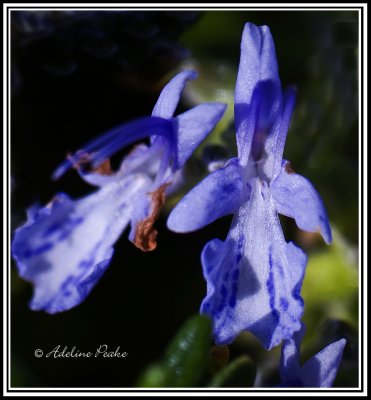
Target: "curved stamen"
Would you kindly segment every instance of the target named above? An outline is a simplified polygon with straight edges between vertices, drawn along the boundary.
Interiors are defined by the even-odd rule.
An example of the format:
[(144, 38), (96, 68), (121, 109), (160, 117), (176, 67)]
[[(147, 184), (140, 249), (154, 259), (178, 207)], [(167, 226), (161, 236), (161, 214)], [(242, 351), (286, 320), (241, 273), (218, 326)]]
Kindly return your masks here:
[[(94, 169), (108, 158), (126, 146), (154, 134), (165, 137), (171, 142), (173, 134), (172, 124), (168, 120), (158, 117), (145, 117), (119, 126), (100, 136), (83, 147), (83, 153), (89, 155), (89, 160)], [(64, 162), (53, 172), (52, 179), (56, 180), (66, 172), (74, 165), (80, 161), (82, 152), (81, 149)]]

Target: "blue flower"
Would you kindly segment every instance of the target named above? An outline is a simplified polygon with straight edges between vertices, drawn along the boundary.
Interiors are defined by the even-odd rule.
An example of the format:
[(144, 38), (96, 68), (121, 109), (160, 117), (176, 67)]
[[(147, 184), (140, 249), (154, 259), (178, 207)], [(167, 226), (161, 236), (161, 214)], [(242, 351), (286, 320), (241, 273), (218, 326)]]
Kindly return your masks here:
[(328, 244), (331, 240), (331, 232), (326, 213), (319, 195), (308, 180), (295, 173), (289, 162), (282, 159), (285, 141), (295, 101), (295, 92), (291, 87), (282, 93), (273, 40), (268, 27), (258, 27), (249, 23), (244, 28), (241, 46), (241, 56), (235, 92), (235, 119), (238, 156), (227, 161), (224, 167), (215, 171), (209, 175), (183, 198), (169, 216), (168, 227), (175, 232), (189, 232), (200, 228), (225, 215), (235, 214), (226, 241), (214, 239), (205, 246), (201, 256), (204, 276), (207, 282), (207, 295), (201, 306), (201, 313), (211, 316), (216, 344), (229, 344), (242, 331), (248, 330), (255, 335), (266, 349), (271, 349), (300, 329), (300, 322), (303, 312), (303, 303), (300, 292), (307, 260), (305, 253), (292, 242), (286, 242), (281, 227), (278, 214), (294, 218), (299, 228), (310, 232), (319, 231)]
[[(34, 284), (34, 292), (30, 307), (34, 310), (43, 310), (51, 314), (70, 309), (83, 301), (105, 271), (113, 255), (113, 245), (127, 226), (131, 224), (130, 240), (143, 251), (153, 250), (156, 246), (156, 231), (153, 226), (164, 203), (166, 195), (180, 183), (182, 167), (199, 144), (214, 127), (225, 111), (225, 104), (207, 103), (199, 105), (175, 117), (173, 115), (186, 82), (197, 77), (193, 71), (183, 71), (173, 78), (164, 88), (155, 106), (151, 117), (139, 119), (120, 126), (96, 139), (72, 156), (55, 171), (54, 178), (58, 178), (73, 165), (87, 182), (99, 187), (97, 191), (81, 199), (71, 201), (66, 194), (58, 194), (46, 207), (33, 207), (28, 210), (28, 221), (15, 232), (12, 248), (20, 276)], [(123, 161), (118, 171), (114, 174), (109, 167), (109, 157), (123, 147), (150, 136), (150, 145), (139, 144)]]
[(344, 348), (346, 344), (346, 339), (341, 339), (327, 346), (300, 367), (300, 345), (304, 336), (305, 328), (304, 323), (301, 329), (294, 334), (293, 338), (284, 340), (281, 351), (280, 369), (281, 381), (280, 387), (331, 387), (335, 378), (341, 361)]

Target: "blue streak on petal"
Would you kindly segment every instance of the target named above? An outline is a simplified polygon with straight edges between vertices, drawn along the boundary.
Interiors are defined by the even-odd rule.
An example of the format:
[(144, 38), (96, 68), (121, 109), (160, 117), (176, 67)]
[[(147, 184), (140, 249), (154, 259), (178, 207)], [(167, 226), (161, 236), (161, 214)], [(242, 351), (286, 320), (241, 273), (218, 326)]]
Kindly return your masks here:
[(50, 226), (43, 234), (43, 238), (46, 238), (53, 234), (57, 232), (61, 229), (61, 223), (58, 221)]
[(287, 311), (289, 306), (289, 303), (287, 299), (283, 297), (281, 297), (280, 300), (280, 309), (283, 311)]
[(266, 284), (269, 295), (269, 304), (271, 311), (273, 317), (278, 324), (279, 321), (279, 317), (277, 312), (275, 309), (275, 294), (274, 277), (273, 270), (274, 264), (273, 266), (272, 252), (272, 248), (270, 247), (268, 251), (269, 274)]
[(38, 256), (52, 249), (53, 248), (53, 244), (49, 242), (42, 244), (39, 246), (34, 248), (31, 253), (31, 256)]

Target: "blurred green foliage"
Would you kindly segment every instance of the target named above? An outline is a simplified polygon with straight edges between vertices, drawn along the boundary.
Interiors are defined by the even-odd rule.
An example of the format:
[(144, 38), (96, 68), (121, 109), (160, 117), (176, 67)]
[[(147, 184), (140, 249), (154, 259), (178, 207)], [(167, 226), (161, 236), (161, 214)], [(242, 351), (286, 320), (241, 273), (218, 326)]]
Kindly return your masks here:
[(244, 355), (238, 357), (228, 364), (228, 360), (225, 357), (226, 348), (211, 348), (211, 340), (212, 336), (211, 325), (211, 321), (204, 316), (197, 315), (192, 317), (185, 322), (167, 347), (165, 354), (162, 360), (149, 366), (140, 377), (137, 383), (137, 387), (200, 387), (204, 386), (217, 387), (252, 387), (255, 379), (256, 368), (252, 359)]
[(198, 385), (205, 370), (207, 362), (209, 349), (211, 344), (211, 321), (207, 318), (203, 316), (197, 315), (185, 322), (176, 335), (166, 350), (163, 361), (150, 367), (139, 380), (138, 386), (151, 387), (152, 383), (156, 387), (192, 387)]
[[(335, 234), (333, 244), (327, 249), (314, 252), (310, 254), (309, 258), (302, 290), (302, 295), (305, 301), (305, 310), (304, 321), (309, 326), (315, 326), (322, 322), (326, 318), (334, 318), (346, 321), (355, 327), (358, 325), (358, 279), (357, 258), (353, 248), (339, 238), (339, 234)], [(311, 332), (307, 332), (307, 340)], [(311, 334), (316, 335), (315, 330)]]
[(214, 387), (233, 387), (235, 388), (252, 387), (254, 383), (256, 372), (256, 368), (253, 360), (249, 357), (242, 355), (237, 358), (231, 362), (228, 366), (223, 369), (214, 377), (209, 386)]

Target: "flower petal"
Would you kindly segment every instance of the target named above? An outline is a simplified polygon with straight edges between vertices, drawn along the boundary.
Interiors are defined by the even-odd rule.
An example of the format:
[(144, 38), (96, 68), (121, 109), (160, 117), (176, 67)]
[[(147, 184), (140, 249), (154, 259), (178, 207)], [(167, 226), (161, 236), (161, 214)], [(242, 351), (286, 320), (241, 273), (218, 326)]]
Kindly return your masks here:
[(262, 179), (269, 180), (273, 178), (272, 174), (275, 157), (275, 151), (278, 134), (280, 129), (283, 103), (281, 90), (274, 85), (272, 81), (259, 81), (254, 90), (251, 102), (247, 108), (246, 116), (246, 120), (240, 130), (241, 135), (237, 134), (238, 140), (238, 152), (242, 165), (254, 163), (256, 167), (256, 175), (260, 176)]
[(266, 26), (259, 27), (251, 23), (247, 23), (244, 28), (241, 43), (241, 54), (235, 91), (235, 120), (237, 135), (237, 142), (239, 146), (243, 144), (245, 137), (244, 133), (247, 115), (247, 110), (246, 106), (251, 103), (253, 92), (256, 86), (259, 81), (272, 81), (277, 88), (280, 89), (280, 79), (279, 79), (277, 62), (274, 44), (269, 28)]
[(106, 186), (85, 198), (75, 201), (70, 200), (66, 197), (60, 198), (31, 216), (30, 220), (23, 226), (16, 230), (12, 246), (13, 255), (17, 263), (19, 275), (34, 284), (34, 292), (31, 308), (35, 310), (43, 310), (51, 314), (67, 310), (81, 303), (89, 293), (108, 265), (113, 253), (113, 245), (130, 220), (136, 197), (148, 184), (148, 179), (138, 174)]
[(287, 134), (289, 126), (294, 109), (296, 98), (296, 90), (294, 87), (290, 87), (285, 91), (283, 103), (284, 103), (280, 125), (276, 140), (274, 154), (274, 163), (272, 177), (276, 176), (279, 172), (282, 164), (282, 158)]
[(163, 89), (153, 109), (152, 116), (164, 118), (168, 119), (172, 117), (174, 113), (179, 102), (180, 97), (187, 81), (189, 80), (193, 80), (197, 78), (197, 74), (195, 71), (187, 70), (181, 72), (174, 77), (170, 81)]
[(295, 219), (296, 223), (299, 228), (309, 232), (314, 232), (319, 231), (328, 245), (332, 241), (331, 229), (328, 220), (327, 214), (322, 201), (319, 195), (311, 183), (305, 178), (294, 172), (289, 162), (284, 161), (280, 173), (271, 183), (272, 194), (276, 207), (277, 211), (281, 214)]
[(341, 339), (327, 346), (304, 364), (301, 371), (303, 386), (306, 387), (332, 387), (334, 381), (341, 361), (344, 348), (346, 344), (346, 339)]
[(241, 53), (235, 92), (235, 104), (245, 103), (249, 104), (251, 100), (253, 90), (258, 82), (264, 80), (271, 80), (280, 85), (275, 48), (272, 36), (269, 27), (265, 26), (257, 26), (251, 23), (245, 23), (241, 41)]
[(303, 302), (300, 296), (300, 291), (306, 263), (306, 255), (291, 242), (286, 244), (268, 187), (257, 178), (251, 182), (252, 187), (251, 198), (243, 204), (235, 215), (231, 229), (225, 242), (211, 241), (204, 249), (202, 255), (203, 272), (208, 284), (207, 295), (201, 306), (201, 312), (210, 316), (214, 323), (214, 334), (217, 345), (231, 343), (241, 331), (247, 330), (253, 333), (267, 350), (277, 345), (284, 339), (290, 338), (294, 332), (300, 329), (300, 322), (303, 312)]
[(303, 337), (305, 333), (305, 327), (303, 323), (300, 330), (294, 333), (293, 337), (288, 339), (284, 340), (281, 351), (280, 366), (280, 374), (282, 382), (282, 386), (284, 386), (286, 382), (301, 382), (300, 368), (300, 347)]
[(172, 120), (177, 139), (177, 168), (181, 168), (199, 145), (212, 130), (222, 117), (226, 109), (226, 105), (221, 103), (203, 103), (179, 115), (174, 119)]
[(238, 159), (231, 159), (224, 167), (210, 174), (184, 197), (180, 201), (170, 214), (167, 221), (168, 228), (175, 232), (185, 233), (199, 229), (221, 217), (233, 213), (237, 209), (240, 203), (241, 194), (243, 189), (242, 172)]

